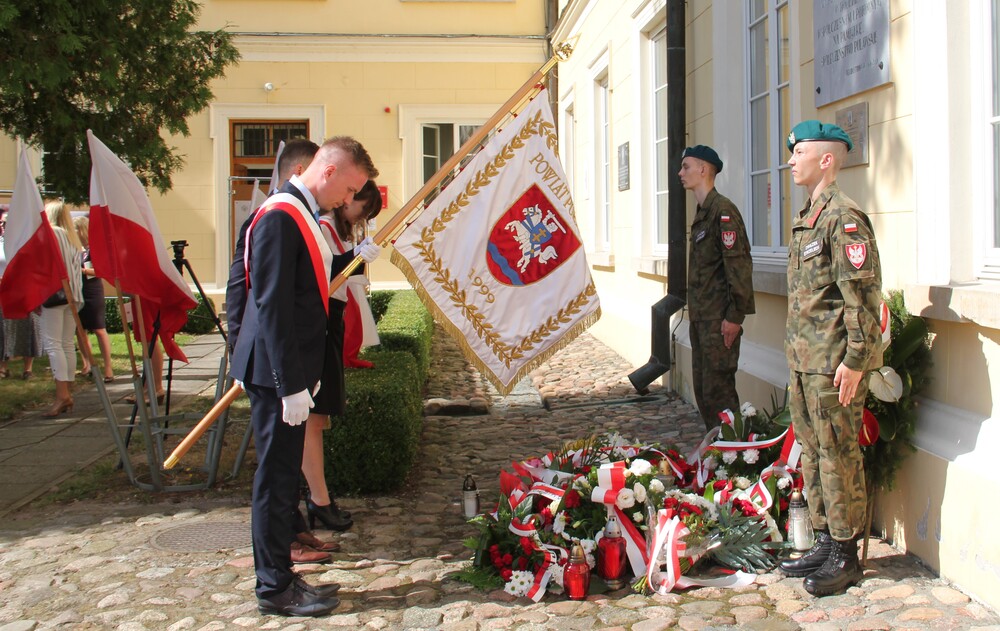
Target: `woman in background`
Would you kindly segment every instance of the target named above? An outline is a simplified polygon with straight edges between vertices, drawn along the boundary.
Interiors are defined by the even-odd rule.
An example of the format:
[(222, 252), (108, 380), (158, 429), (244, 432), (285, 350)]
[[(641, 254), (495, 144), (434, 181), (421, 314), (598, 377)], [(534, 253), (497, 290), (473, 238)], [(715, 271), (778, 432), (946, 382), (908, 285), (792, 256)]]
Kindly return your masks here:
[[(83, 305), (79, 312), (81, 322), (84, 330), (96, 336), (104, 364), (103, 377), (105, 383), (111, 383), (114, 378), (111, 363), (111, 342), (106, 330), (104, 285), (102, 280), (96, 277), (90, 258), (89, 237), (89, 219), (84, 216), (73, 218), (73, 224), (83, 248), (82, 259), (82, 269), (83, 279), (82, 283)], [(84, 367), (81, 372), (87, 374), (91, 371), (86, 358), (91, 355), (89, 336), (85, 336), (81, 342), (88, 352), (82, 355)]]
[[(43, 416), (51, 418), (73, 409), (73, 400), (70, 387), (73, 381), (76, 364), (76, 355), (73, 336), (76, 330), (75, 320), (68, 304), (42, 308), (41, 324), (45, 348), (56, 385), (56, 400)], [(83, 306), (81, 256), (82, 250), (68, 207), (61, 201), (47, 203), (45, 210), (49, 222), (52, 226), (66, 270), (71, 294), (77, 308)]]

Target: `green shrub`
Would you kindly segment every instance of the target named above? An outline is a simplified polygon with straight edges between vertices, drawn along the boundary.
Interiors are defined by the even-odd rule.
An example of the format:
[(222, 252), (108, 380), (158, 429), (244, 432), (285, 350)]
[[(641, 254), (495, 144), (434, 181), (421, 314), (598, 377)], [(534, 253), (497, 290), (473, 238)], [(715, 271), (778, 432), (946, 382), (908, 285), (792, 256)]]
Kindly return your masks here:
[(380, 339), (380, 351), (400, 350), (410, 353), (416, 360), (422, 388), (430, 363), (430, 353), (433, 334), (433, 318), (421, 302), (413, 290), (395, 291), (382, 317), (378, 322), (378, 331)]
[(395, 295), (400, 292), (389, 290), (375, 290), (370, 293), (369, 298), (369, 302), (374, 318), (376, 322), (380, 321), (387, 309), (389, 303)]
[[(215, 330), (215, 324), (205, 300), (198, 296), (198, 307), (188, 311), (188, 321), (180, 332), (198, 335), (208, 333)], [(110, 333), (123, 333), (122, 321), (115, 297), (105, 297), (106, 330)], [(209, 297), (208, 301), (214, 310), (214, 304)], [(125, 308), (130, 308), (127, 304)]]
[(365, 356), (376, 365), (370, 369), (349, 369), (346, 376), (348, 401), (345, 417), (334, 417), (331, 430), (324, 433), (326, 474), (334, 495), (384, 492), (398, 488), (405, 480), (416, 453), (422, 422), (422, 382), (418, 375), (416, 360), (409, 353), (397, 351), (374, 351)]

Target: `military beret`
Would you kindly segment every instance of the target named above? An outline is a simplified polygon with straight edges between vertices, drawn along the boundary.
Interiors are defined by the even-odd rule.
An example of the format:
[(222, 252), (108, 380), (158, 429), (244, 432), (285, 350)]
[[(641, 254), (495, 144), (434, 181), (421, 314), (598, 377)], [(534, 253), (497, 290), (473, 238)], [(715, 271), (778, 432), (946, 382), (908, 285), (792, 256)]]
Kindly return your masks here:
[(806, 120), (793, 127), (786, 140), (786, 146), (790, 152), (798, 142), (819, 141), (836, 141), (844, 143), (849, 151), (853, 149), (853, 143), (847, 133), (840, 127), (834, 124), (825, 124), (817, 120)]
[(682, 154), (682, 159), (686, 157), (692, 157), (700, 159), (711, 164), (716, 167), (716, 173), (721, 172), (723, 168), (723, 163), (716, 151), (710, 147), (705, 145), (698, 145), (685, 148)]

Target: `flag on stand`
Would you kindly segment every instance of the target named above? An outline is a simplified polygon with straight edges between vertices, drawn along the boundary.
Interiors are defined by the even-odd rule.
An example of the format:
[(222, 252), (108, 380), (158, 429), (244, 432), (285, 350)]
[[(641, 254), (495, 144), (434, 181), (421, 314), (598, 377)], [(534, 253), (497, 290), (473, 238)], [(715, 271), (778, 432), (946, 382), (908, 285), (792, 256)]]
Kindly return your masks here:
[(44, 212), (43, 204), (25, 153), (22, 148), (15, 185), (9, 207), (4, 235), (4, 252), (8, 262), (0, 286), (0, 302), (5, 319), (24, 319), (48, 297), (60, 289), (62, 279), (67, 278), (67, 272), (52, 228)]
[(555, 128), (547, 101), (542, 93), (489, 142), (395, 241), (392, 261), (403, 271), (434, 316), (462, 346), (466, 355), (494, 384), (502, 394), (510, 393), (517, 381), (572, 340), (600, 317), (599, 301), (575, 221), (573, 201), (558, 155)]
[(92, 161), (90, 200), (90, 240), (91, 258), (96, 276), (119, 283), (123, 292), (141, 297), (147, 339), (151, 339), (153, 322), (158, 318), (160, 323), (159, 334), (169, 357), (186, 362), (187, 358), (172, 339), (187, 321), (187, 311), (197, 306), (196, 299), (169, 257), (144, 188), (131, 170), (88, 130), (88, 139)]

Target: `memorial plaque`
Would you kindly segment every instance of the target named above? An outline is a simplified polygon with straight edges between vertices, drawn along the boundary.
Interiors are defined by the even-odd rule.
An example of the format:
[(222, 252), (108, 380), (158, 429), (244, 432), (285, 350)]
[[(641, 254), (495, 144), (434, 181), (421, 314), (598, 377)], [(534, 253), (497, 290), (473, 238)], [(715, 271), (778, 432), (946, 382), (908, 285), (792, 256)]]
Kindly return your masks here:
[(816, 88), (815, 105), (819, 107), (886, 83), (890, 82), (889, 0), (814, 0), (814, 76)]
[(629, 143), (627, 142), (618, 146), (618, 191), (628, 190), (630, 186), (629, 157)]
[(836, 124), (842, 128), (850, 137), (854, 145), (853, 149), (849, 151), (843, 167), (851, 167), (869, 163), (869, 153), (868, 102), (864, 102), (836, 111)]

